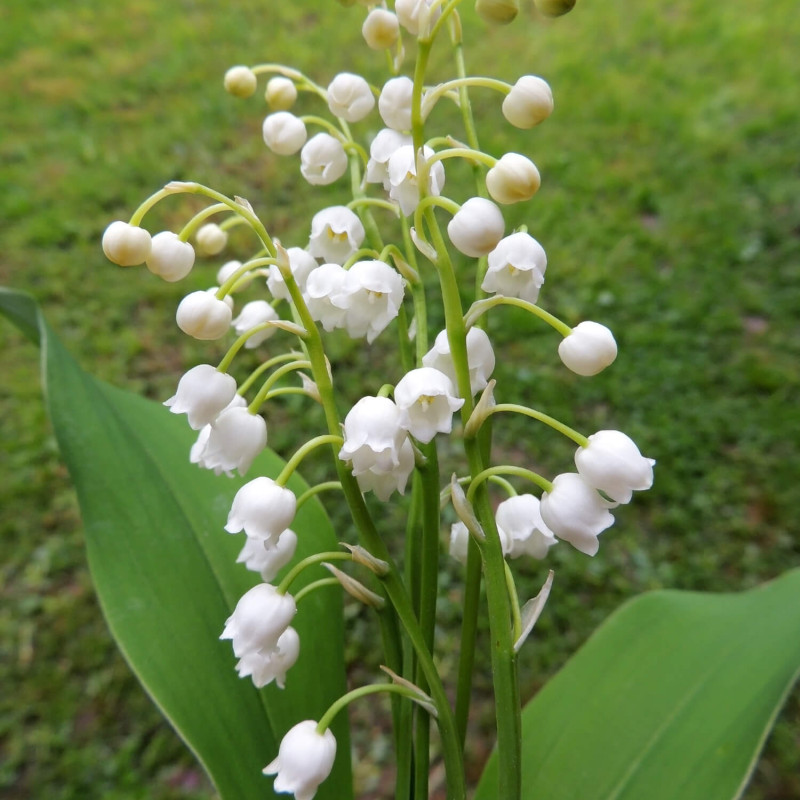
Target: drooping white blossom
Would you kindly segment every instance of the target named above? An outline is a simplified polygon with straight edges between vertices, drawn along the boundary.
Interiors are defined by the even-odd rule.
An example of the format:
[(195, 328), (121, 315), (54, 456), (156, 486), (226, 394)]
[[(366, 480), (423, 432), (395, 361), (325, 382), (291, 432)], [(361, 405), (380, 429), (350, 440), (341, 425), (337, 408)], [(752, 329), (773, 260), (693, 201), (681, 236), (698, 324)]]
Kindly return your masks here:
[(318, 267), (311, 272), (306, 283), (305, 299), (309, 311), (313, 319), (321, 324), (326, 331), (331, 331), (344, 325), (345, 316), (347, 312), (347, 296), (344, 289), (347, 278), (347, 271), (337, 263), (326, 263)]
[(307, 141), (301, 151), (301, 174), (311, 185), (328, 185), (336, 181), (346, 172), (348, 165), (347, 155), (340, 140), (330, 134), (322, 132), (317, 134)]
[(539, 499), (529, 493), (508, 498), (498, 505), (495, 517), (503, 548), (503, 552), (511, 558), (517, 558), (523, 555), (528, 555), (537, 559), (543, 559), (552, 545), (556, 544), (556, 538), (542, 520)]
[(199, 430), (212, 422), (228, 405), (233, 399), (236, 393), (236, 381), (231, 375), (221, 372), (211, 365), (201, 364), (189, 370), (181, 377), (175, 394), (163, 403), (174, 413), (186, 413), (190, 427), (195, 430)]
[(465, 524), (461, 521), (457, 521), (451, 525), (448, 551), (450, 556), (465, 566), (467, 562), (469, 541), (469, 532)]
[(388, 80), (382, 88), (378, 101), (378, 107), (380, 115), (387, 127), (397, 131), (409, 131), (411, 127), (411, 116), (413, 81), (406, 76), (399, 76)]
[[(305, 292), (306, 283), (309, 275), (318, 265), (317, 261), (307, 250), (297, 247), (291, 247), (287, 250), (290, 268), (293, 277), (301, 292)], [(269, 269), (269, 275), (267, 279), (267, 285), (274, 298), (289, 300), (290, 294), (280, 270), (277, 265), (271, 265)]]
[(296, 497), (292, 491), (277, 484), (273, 479), (262, 476), (250, 481), (242, 486), (235, 495), (225, 528), (230, 533), (237, 533), (244, 530), (248, 537), (266, 541), (269, 545), (274, 545), (283, 532), (292, 524), (296, 511)]
[(413, 143), (411, 136), (389, 128), (385, 128), (380, 130), (370, 144), (370, 155), (365, 172), (365, 180), (369, 183), (381, 183), (388, 192), (391, 186), (389, 175), (388, 164), (392, 155), (403, 146), (409, 146)]
[[(472, 396), (485, 388), (492, 373), (495, 365), (495, 355), (488, 336), (481, 328), (471, 327), (468, 332), (466, 338), (466, 343), (471, 392)], [(447, 331), (443, 330), (437, 336), (431, 349), (422, 358), (423, 366), (434, 368), (442, 372), (450, 378), (454, 387), (458, 388), (457, 379), (447, 336)]]
[(386, 468), (377, 463), (369, 468), (354, 475), (362, 492), (373, 491), (379, 500), (386, 502), (394, 491), (404, 494), (408, 479), (415, 465), (415, 459), (413, 449), (410, 441), (407, 437), (402, 443), (398, 451), (396, 464)]
[(492, 199), (501, 204), (510, 204), (527, 201), (537, 192), (541, 184), (541, 177), (538, 169), (532, 161), (525, 156), (515, 153), (505, 153), (487, 173), (486, 178), (487, 189)]
[(223, 410), (208, 428), (203, 428), (196, 444), (192, 449), (190, 460), (201, 467), (230, 475), (235, 468), (242, 476), (246, 473), (257, 455), (263, 450), (267, 442), (267, 428), (265, 420), (261, 416), (251, 414), (246, 407), (235, 405)]
[[(417, 180), (417, 161), (414, 146), (410, 144), (399, 147), (390, 157), (388, 161), (389, 189), (390, 198), (398, 203), (403, 214), (407, 216), (413, 213), (419, 203), (419, 186)], [(439, 196), (444, 188), (445, 180), (445, 174), (444, 167), (440, 160), (433, 164), (428, 173), (428, 194), (432, 196)], [(434, 155), (434, 151), (428, 147), (423, 147), (422, 158), (429, 159)]]
[(301, 119), (288, 111), (276, 111), (264, 119), (262, 130), (264, 142), (271, 151), (279, 155), (291, 155), (296, 153), (305, 145), (307, 138), (307, 132), (305, 124)]
[(554, 105), (552, 92), (548, 83), (538, 76), (527, 75), (518, 79), (502, 103), (502, 111), (506, 119), (514, 126), (521, 129), (529, 129), (540, 123), (552, 113)]
[(269, 651), (258, 651), (245, 654), (236, 664), (237, 672), (240, 678), (251, 677), (255, 688), (262, 688), (274, 681), (279, 688), (284, 689), (287, 672), (296, 662), (299, 655), (300, 643), (299, 636), (294, 628), (288, 626), (278, 639), (276, 649)]
[(283, 567), (290, 562), (295, 553), (297, 544), (297, 535), (290, 529), (285, 529), (274, 544), (270, 544), (269, 540), (248, 536), (244, 545), (237, 558), (236, 563), (243, 563), (248, 570), (259, 573), (263, 581), (268, 582), (272, 581)]
[(453, 414), (464, 405), (464, 400), (457, 397), (451, 379), (440, 370), (429, 367), (423, 367), (409, 371), (396, 385), (394, 393), (395, 403), (403, 413), (403, 424), (414, 437), (424, 443), (430, 442), (437, 433), (451, 433)]
[(588, 445), (578, 448), (575, 454), (575, 463), (579, 473), (588, 484), (601, 491), (618, 503), (629, 503), (633, 490), (647, 490), (652, 486), (654, 460), (643, 456), (632, 439), (622, 432), (613, 430), (602, 430), (588, 437)]
[(335, 116), (351, 123), (359, 121), (368, 115), (375, 105), (375, 99), (368, 83), (362, 76), (346, 72), (336, 75), (327, 88), (327, 100), (330, 111)]
[(226, 621), (224, 630), (219, 638), (231, 640), (234, 653), (238, 658), (250, 653), (275, 650), (280, 637), (287, 628), (296, 613), (296, 604), (292, 595), (279, 593), (275, 587), (267, 583), (260, 583), (241, 596), (232, 614)]
[(368, 343), (372, 342), (398, 314), (404, 293), (403, 281), (400, 275), (386, 263), (375, 260), (356, 262), (347, 270), (340, 302), (345, 305), (345, 315), (342, 323), (350, 336), (354, 338), (366, 336)]
[[(279, 316), (275, 309), (265, 300), (254, 300), (244, 305), (236, 318), (231, 321), (237, 335), (241, 335), (261, 324), (277, 320)], [(245, 343), (245, 349), (254, 349), (277, 332), (275, 327), (268, 327), (249, 337)]]
[(222, 251), (227, 243), (228, 235), (217, 223), (206, 223), (199, 228), (195, 235), (197, 249), (201, 254), (211, 256), (215, 255)]
[[(210, 422), (201, 428), (197, 439), (190, 449), (190, 462), (204, 468), (213, 469), (218, 476), (223, 470), (218, 467), (208, 467), (203, 460), (203, 454), (206, 448), (211, 431), (211, 425)], [(243, 396), (237, 393), (222, 411), (226, 411), (232, 408), (246, 408), (247, 402)]]
[(336, 741), (329, 728), (323, 734), (317, 733), (317, 723), (310, 719), (297, 724), (288, 731), (281, 741), (278, 757), (263, 769), (265, 775), (277, 774), (274, 783), (274, 791), (280, 793), (293, 793), (296, 800), (312, 800), (319, 786), (330, 774), (335, 760), (336, 750)]
[(373, 8), (367, 16), (362, 26), (362, 36), (370, 49), (377, 50), (382, 50), (394, 47), (399, 37), (399, 22), (396, 15), (387, 9), (379, 8)]
[(540, 504), (540, 511), (543, 522), (557, 538), (567, 541), (580, 551), (593, 557), (599, 549), (598, 535), (614, 523), (614, 518), (609, 510), (617, 504), (607, 501), (577, 473), (565, 473), (557, 476), (552, 482), (553, 486), (552, 490), (543, 494)]
[(168, 282), (176, 282), (188, 275), (194, 265), (195, 255), (194, 249), (190, 243), (181, 241), (176, 233), (169, 231), (163, 231), (152, 237), (151, 248), (145, 262), (149, 271)]
[(361, 245), (365, 236), (365, 230), (358, 216), (346, 206), (332, 206), (317, 212), (312, 219), (308, 250), (311, 255), (330, 263), (343, 264)]
[(199, 340), (215, 340), (221, 338), (229, 329), (232, 319), (232, 302), (229, 297), (221, 300), (216, 297), (216, 287), (205, 291), (195, 291), (184, 297), (181, 301), (176, 312), (176, 321), (180, 329), (189, 336)]
[(118, 265), (123, 267), (140, 265), (145, 262), (151, 248), (151, 234), (146, 230), (123, 221), (114, 221), (107, 226), (102, 237), (102, 246), (104, 253), (109, 260)]
[(240, 98), (246, 98), (251, 96), (255, 91), (257, 87), (257, 77), (253, 71), (248, 67), (243, 65), (239, 65), (229, 68), (226, 72), (224, 78), (224, 88), (231, 94)]
[(517, 297), (532, 303), (536, 302), (542, 285), (547, 264), (546, 254), (540, 243), (527, 233), (517, 232), (503, 238), (488, 256), (488, 268), (481, 286), (484, 291), (510, 297)]
[(612, 332), (604, 325), (591, 321), (585, 321), (578, 324), (559, 344), (558, 353), (563, 363), (572, 371), (581, 376), (591, 376), (597, 374), (611, 364), (617, 357), (617, 346)]
[(267, 83), (265, 91), (265, 99), (270, 107), (275, 111), (284, 111), (290, 109), (294, 104), (297, 98), (298, 94), (297, 88), (292, 80), (283, 76), (273, 76)]
[(492, 201), (479, 197), (474, 197), (467, 200), (453, 216), (447, 226), (448, 236), (455, 247), (464, 254), (471, 257), (478, 257), (486, 255), (494, 249), (504, 236), (505, 224), (501, 210)]
[(374, 467), (382, 471), (388, 471), (398, 466), (401, 446), (407, 438), (407, 432), (403, 426), (403, 416), (401, 411), (393, 401), (385, 397), (366, 396), (362, 398), (353, 406), (345, 417), (343, 429), (344, 442), (339, 454), (341, 460), (352, 463), (353, 474), (357, 475)]

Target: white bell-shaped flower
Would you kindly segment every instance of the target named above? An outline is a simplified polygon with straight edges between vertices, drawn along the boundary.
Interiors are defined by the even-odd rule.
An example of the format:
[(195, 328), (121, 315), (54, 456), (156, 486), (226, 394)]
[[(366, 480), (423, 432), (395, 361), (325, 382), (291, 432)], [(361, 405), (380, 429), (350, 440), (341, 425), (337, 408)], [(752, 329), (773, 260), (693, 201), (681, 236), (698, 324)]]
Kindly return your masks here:
[(629, 503), (633, 490), (648, 490), (652, 485), (655, 460), (642, 456), (638, 448), (631, 438), (622, 432), (613, 430), (602, 430), (588, 437), (588, 444), (575, 452), (575, 463), (578, 471), (585, 481), (618, 503)]
[(527, 75), (518, 79), (502, 103), (502, 113), (511, 124), (520, 129), (529, 129), (540, 123), (552, 113), (554, 106), (552, 91), (548, 83), (538, 76)]
[(251, 414), (246, 407), (234, 406), (223, 410), (209, 427), (207, 432), (203, 429), (197, 443), (193, 448), (190, 460), (204, 468), (214, 470), (218, 474), (223, 472), (230, 475), (235, 468), (242, 476), (246, 473), (257, 455), (267, 446), (267, 428), (265, 420), (261, 416)]
[(395, 12), (401, 25), (411, 34), (415, 36), (427, 36), (441, 13), (441, 3), (437, 3), (433, 13), (430, 8), (433, 4), (433, 0), (395, 0)]
[(539, 242), (525, 232), (517, 232), (502, 239), (488, 255), (488, 268), (481, 287), (484, 291), (510, 297), (517, 297), (532, 303), (536, 302), (542, 285), (547, 264), (546, 254)]
[(400, 275), (386, 263), (375, 260), (355, 262), (347, 271), (343, 288), (344, 296), (342, 300), (346, 305), (346, 311), (343, 323), (349, 335), (354, 338), (366, 336), (368, 343), (372, 342), (398, 314), (404, 293), (403, 281)]
[(508, 498), (498, 505), (495, 516), (497, 528), (504, 546), (503, 552), (511, 558), (517, 558), (523, 555), (528, 555), (537, 559), (543, 559), (552, 545), (556, 544), (555, 536), (544, 523), (541, 517), (539, 499), (529, 493)]
[(451, 525), (448, 551), (450, 556), (462, 564), (466, 566), (468, 554), (469, 538), (469, 532), (465, 524), (461, 521), (457, 521)]
[(262, 130), (264, 142), (271, 151), (279, 155), (292, 155), (298, 152), (304, 145), (307, 139), (307, 132), (305, 124), (300, 118), (287, 111), (277, 111), (267, 116), (264, 120)]
[(144, 263), (151, 250), (151, 234), (146, 230), (123, 221), (116, 221), (109, 224), (105, 230), (102, 239), (102, 246), (104, 253), (109, 260), (120, 266), (135, 266)]
[(455, 247), (464, 254), (471, 257), (478, 257), (486, 255), (494, 249), (503, 237), (505, 228), (502, 212), (492, 201), (479, 197), (474, 197), (467, 200), (454, 215), (447, 226), (448, 236)]
[(283, 532), (292, 524), (296, 511), (296, 497), (292, 491), (277, 484), (273, 479), (263, 476), (250, 481), (242, 486), (235, 495), (225, 528), (230, 533), (237, 533), (244, 530), (248, 537), (256, 539), (265, 540), (270, 544), (274, 545)]
[(299, 636), (294, 628), (288, 627), (279, 638), (275, 649), (267, 652), (260, 651), (245, 654), (237, 663), (236, 667), (239, 678), (250, 677), (257, 688), (262, 688), (274, 681), (279, 688), (285, 688), (286, 673), (296, 662), (299, 655), (300, 643)]
[(540, 504), (541, 517), (544, 523), (557, 538), (567, 541), (580, 551), (593, 557), (599, 549), (598, 535), (614, 523), (614, 518), (609, 510), (617, 504), (607, 501), (577, 473), (565, 473), (557, 476), (553, 481), (552, 491), (543, 494)]
[(378, 107), (380, 115), (387, 127), (397, 131), (409, 131), (411, 127), (413, 82), (408, 76), (400, 76), (387, 80), (382, 89), (378, 101)]
[(277, 793), (294, 793), (296, 800), (312, 800), (319, 786), (331, 773), (336, 756), (336, 741), (329, 728), (323, 734), (317, 733), (317, 723), (310, 719), (297, 724), (288, 731), (281, 741), (278, 757), (263, 769), (265, 775), (276, 774), (273, 790)]
[(346, 72), (336, 75), (327, 88), (327, 100), (329, 109), (333, 115), (350, 123), (359, 121), (368, 115), (375, 105), (375, 99), (368, 83), (362, 76)]
[(251, 589), (240, 598), (233, 613), (227, 620), (222, 634), (219, 639), (231, 639), (234, 653), (238, 658), (250, 653), (275, 650), (280, 637), (287, 628), (296, 613), (296, 604), (291, 594), (280, 594), (274, 586), (266, 583), (261, 583)]
[(181, 377), (175, 394), (163, 403), (174, 413), (186, 413), (190, 427), (195, 430), (199, 430), (212, 422), (232, 401), (236, 393), (236, 381), (231, 375), (221, 372), (211, 365), (201, 364), (191, 369)]
[(383, 8), (373, 8), (367, 16), (362, 26), (362, 35), (369, 48), (375, 50), (382, 50), (394, 47), (399, 37), (399, 22), (395, 14)]
[[(261, 324), (277, 320), (279, 316), (275, 309), (265, 300), (255, 300), (244, 305), (236, 318), (231, 321), (237, 335), (241, 335)], [(273, 335), (278, 330), (274, 327), (269, 327), (249, 337), (245, 344), (245, 349), (253, 349)]]
[(413, 449), (410, 441), (407, 437), (399, 447), (397, 464), (385, 469), (377, 464), (364, 471), (354, 475), (362, 492), (373, 491), (379, 500), (386, 502), (394, 491), (404, 494), (408, 479), (415, 465), (415, 459)]
[(407, 432), (403, 426), (403, 416), (401, 411), (393, 401), (385, 397), (367, 396), (359, 400), (346, 415), (344, 422), (344, 442), (339, 454), (339, 459), (352, 463), (353, 472), (356, 476), (374, 467), (382, 471), (388, 471), (398, 466), (401, 446), (407, 438)]
[(272, 581), (283, 567), (290, 562), (294, 556), (298, 540), (296, 534), (290, 529), (286, 529), (280, 535), (275, 543), (271, 545), (269, 540), (248, 536), (244, 545), (237, 558), (236, 563), (243, 563), (247, 569), (259, 573), (263, 581), (268, 582)]
[(611, 331), (604, 325), (591, 321), (580, 322), (561, 342), (558, 348), (558, 354), (564, 364), (572, 371), (581, 376), (591, 376), (599, 373), (613, 362), (617, 355), (617, 344)]
[(525, 156), (515, 153), (505, 153), (487, 173), (486, 182), (487, 189), (492, 199), (501, 204), (510, 204), (527, 201), (537, 192), (541, 184), (541, 177), (538, 169), (532, 161)]
[[(471, 390), (472, 396), (485, 388), (492, 373), (495, 365), (495, 356), (488, 335), (481, 328), (471, 327), (467, 333), (466, 344)], [(437, 336), (431, 349), (422, 358), (423, 366), (435, 368), (449, 377), (453, 384), (457, 389), (457, 381), (446, 330), (442, 330)]]
[(348, 298), (345, 289), (347, 278), (347, 271), (339, 264), (327, 263), (320, 266), (311, 272), (306, 283), (305, 299), (309, 312), (314, 320), (320, 323), (326, 331), (331, 331), (344, 325), (345, 316), (347, 312)]
[(248, 67), (243, 65), (239, 65), (229, 68), (226, 72), (224, 78), (224, 88), (231, 94), (240, 98), (246, 98), (251, 96), (255, 91), (257, 87), (257, 77), (253, 71)]
[[(238, 260), (231, 260), (222, 264), (219, 268), (217, 272), (216, 278), (218, 285), (222, 286), (233, 274), (243, 266), (242, 262)], [(240, 292), (252, 282), (254, 276), (252, 272), (246, 276), (242, 276), (237, 282), (234, 288), (230, 289), (232, 293)]]
[[(307, 250), (297, 247), (292, 247), (287, 249), (291, 273), (302, 294), (305, 290), (306, 284), (309, 274), (318, 267), (318, 262)], [(290, 294), (280, 270), (277, 265), (271, 265), (269, 269), (269, 275), (267, 279), (267, 284), (270, 292), (275, 298), (289, 300)]]
[[(413, 213), (419, 203), (419, 188), (417, 180), (417, 163), (416, 154), (412, 144), (399, 147), (390, 157), (388, 161), (389, 187), (390, 198), (398, 203), (403, 214), (407, 216)], [(428, 172), (428, 194), (432, 196), (439, 196), (444, 188), (445, 180), (445, 174), (444, 167), (441, 161), (436, 161)], [(428, 147), (423, 147), (422, 157), (426, 160), (434, 156), (434, 151)]]
[(341, 141), (328, 133), (318, 133), (309, 140), (303, 147), (301, 151), (301, 174), (311, 185), (328, 185), (336, 181), (346, 172), (348, 165), (348, 158)]
[(169, 231), (163, 231), (152, 237), (151, 248), (146, 260), (147, 268), (154, 274), (169, 282), (176, 282), (188, 275), (193, 266), (195, 258), (194, 249), (190, 243), (181, 241), (176, 233)]
[(403, 424), (414, 437), (424, 443), (430, 442), (437, 433), (451, 433), (453, 414), (464, 405), (464, 400), (457, 397), (451, 379), (441, 371), (430, 367), (423, 367), (409, 371), (396, 385), (394, 393), (394, 401), (403, 413)]
[(211, 289), (207, 291), (195, 291), (184, 297), (177, 308), (176, 319), (179, 328), (188, 335), (199, 340), (215, 340), (221, 338), (229, 329), (232, 319), (231, 305), (225, 300), (218, 299), (215, 295), (217, 289)]
[(206, 223), (199, 228), (195, 235), (195, 239), (198, 251), (203, 255), (212, 256), (217, 254), (222, 251), (227, 243), (228, 235), (217, 223)]
[(392, 155), (403, 146), (411, 146), (412, 138), (409, 134), (404, 134), (390, 128), (384, 128), (375, 136), (370, 145), (370, 155), (365, 172), (365, 180), (369, 183), (381, 183), (388, 192), (391, 186), (389, 176), (388, 163)]
[(265, 99), (270, 107), (276, 111), (284, 111), (290, 109), (296, 101), (298, 96), (298, 92), (294, 83), (291, 79), (281, 76), (274, 76), (267, 83), (265, 91)]
[[(192, 446), (190, 452), (190, 462), (204, 468), (213, 469), (217, 475), (221, 474), (223, 470), (218, 467), (213, 467), (208, 465), (204, 462), (203, 458), (211, 431), (211, 424), (210, 422), (201, 428), (196, 441)], [(244, 397), (236, 393), (226, 407), (222, 409), (221, 413), (232, 408), (247, 408), (247, 402)]]
[(358, 216), (346, 206), (333, 206), (317, 212), (312, 219), (308, 250), (311, 255), (330, 263), (343, 264), (363, 243), (365, 236), (365, 230)]

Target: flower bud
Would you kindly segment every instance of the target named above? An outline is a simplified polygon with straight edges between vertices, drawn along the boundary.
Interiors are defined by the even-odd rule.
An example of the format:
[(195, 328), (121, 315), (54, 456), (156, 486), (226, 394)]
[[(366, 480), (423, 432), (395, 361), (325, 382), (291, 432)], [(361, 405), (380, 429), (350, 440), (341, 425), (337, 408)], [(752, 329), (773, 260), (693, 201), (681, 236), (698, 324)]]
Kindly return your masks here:
[(179, 328), (188, 335), (200, 340), (213, 340), (218, 339), (225, 335), (231, 323), (232, 313), (230, 306), (224, 301), (216, 298), (213, 290), (207, 291), (195, 291), (183, 298), (178, 307), (176, 314), (176, 320)]
[(529, 129), (540, 123), (552, 113), (554, 105), (552, 92), (548, 83), (538, 76), (527, 75), (519, 78), (503, 101), (502, 106), (503, 115), (514, 126), (521, 129)]
[(122, 221), (114, 221), (106, 228), (102, 240), (102, 247), (107, 259), (120, 266), (133, 266), (141, 264), (145, 261), (151, 250), (151, 237), (148, 231), (140, 227), (134, 226)]
[(224, 77), (224, 88), (231, 94), (240, 98), (246, 98), (251, 96), (255, 92), (257, 85), (257, 78), (254, 72), (247, 66), (238, 65), (227, 70)]
[(206, 223), (196, 232), (195, 239), (200, 254), (212, 256), (218, 254), (224, 248), (227, 243), (227, 233), (220, 226), (215, 223)]
[(434, 0), (395, 0), (395, 12), (401, 25), (413, 36), (428, 36), (431, 28), (441, 14), (441, 4), (437, 3), (435, 11), (431, 13), (430, 7)]
[(243, 530), (249, 537), (265, 541), (270, 545), (276, 544), (282, 533), (291, 525), (296, 513), (296, 497), (292, 491), (276, 483), (273, 479), (261, 476), (250, 481), (242, 486), (235, 495), (225, 528), (230, 533), (237, 533)]
[(192, 368), (181, 377), (175, 394), (163, 403), (175, 414), (186, 413), (190, 427), (196, 431), (212, 423), (221, 412), (230, 404), (236, 393), (236, 381), (232, 376), (221, 372), (211, 365), (202, 364)]
[(291, 155), (299, 151), (306, 142), (307, 136), (306, 126), (301, 119), (287, 111), (279, 111), (267, 116), (263, 123), (262, 132), (265, 143), (270, 150), (280, 155)]
[(274, 76), (268, 82), (265, 91), (265, 99), (269, 106), (276, 111), (282, 111), (290, 109), (294, 104), (298, 95), (297, 89), (293, 81), (288, 78), (281, 76)]
[(557, 17), (566, 14), (575, 6), (576, 0), (533, 0), (537, 10), (545, 16), (552, 17)]
[(176, 233), (169, 231), (164, 231), (157, 234), (153, 237), (150, 252), (146, 259), (146, 264), (149, 270), (154, 274), (169, 282), (176, 282), (188, 275), (193, 266), (195, 258), (194, 249), (190, 243), (181, 241)]
[(479, 16), (487, 22), (501, 24), (507, 24), (513, 21), (516, 17), (519, 11), (519, 0), (476, 0), (475, 9)]
[(477, 196), (466, 201), (452, 218), (447, 227), (449, 237), (454, 246), (465, 255), (475, 257), (486, 255), (494, 249), (504, 236), (504, 220), (499, 208), (489, 200)]
[(346, 172), (348, 165), (348, 158), (340, 140), (326, 133), (318, 133), (305, 144), (301, 151), (301, 172), (304, 178), (312, 185), (328, 185), (336, 181)]
[(336, 75), (327, 88), (327, 100), (330, 111), (335, 116), (349, 122), (357, 122), (364, 118), (374, 108), (375, 100), (369, 85), (363, 77), (350, 73), (343, 72)]
[[(243, 306), (239, 315), (232, 322), (236, 334), (241, 335), (261, 324), (276, 320), (280, 317), (273, 307), (265, 300), (255, 300), (247, 303)], [(268, 327), (249, 337), (244, 345), (246, 349), (254, 349), (264, 341), (273, 335), (278, 330), (274, 327)]]
[(319, 785), (330, 775), (334, 763), (336, 751), (336, 741), (329, 728), (321, 734), (317, 731), (317, 723), (311, 719), (297, 724), (286, 733), (280, 744), (278, 757), (263, 769), (265, 775), (276, 774), (273, 790), (277, 793), (293, 793), (296, 798), (313, 798)]
[(397, 42), (399, 35), (399, 23), (395, 14), (383, 8), (374, 8), (369, 13), (362, 27), (362, 34), (368, 46), (374, 50), (383, 50), (393, 47)]
[(578, 375), (589, 376), (597, 374), (614, 361), (617, 354), (617, 345), (612, 333), (607, 327), (593, 321), (584, 321), (572, 329), (571, 333), (563, 339), (558, 348), (559, 357), (566, 366)]
[(378, 102), (379, 113), (387, 127), (399, 131), (406, 131), (411, 129), (411, 104), (413, 88), (413, 81), (406, 76), (400, 76), (387, 81), (382, 88)]
[(525, 156), (515, 153), (507, 153), (500, 158), (494, 166), (487, 172), (486, 179), (487, 189), (492, 199), (501, 204), (511, 204), (528, 200), (538, 191), (541, 183), (540, 173), (534, 163)]

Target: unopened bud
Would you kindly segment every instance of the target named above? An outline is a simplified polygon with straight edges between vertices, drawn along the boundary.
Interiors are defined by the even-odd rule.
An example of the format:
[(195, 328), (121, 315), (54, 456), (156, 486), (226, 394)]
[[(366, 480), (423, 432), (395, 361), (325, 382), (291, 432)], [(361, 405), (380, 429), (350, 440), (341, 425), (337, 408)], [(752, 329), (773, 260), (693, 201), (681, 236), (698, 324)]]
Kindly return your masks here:
[(382, 8), (374, 8), (368, 15), (362, 27), (362, 34), (368, 47), (374, 50), (381, 50), (392, 48), (397, 42), (399, 35), (399, 23), (396, 14)]
[(540, 123), (552, 113), (554, 105), (552, 92), (548, 83), (538, 76), (527, 75), (518, 79), (502, 103), (502, 113), (511, 124), (520, 129), (529, 129)]
[(151, 236), (147, 230), (122, 221), (115, 221), (108, 226), (103, 234), (102, 243), (103, 251), (108, 259), (119, 266), (135, 266), (143, 263), (151, 251)]
[(227, 233), (220, 226), (215, 223), (206, 223), (197, 232), (195, 236), (197, 247), (201, 254), (210, 256), (218, 254), (225, 246), (227, 242)]
[(614, 361), (617, 355), (617, 346), (612, 332), (604, 325), (591, 321), (584, 321), (575, 327), (559, 344), (558, 353), (562, 361), (567, 367), (578, 375), (589, 376), (597, 374)]
[(534, 3), (539, 12), (548, 17), (557, 17), (566, 14), (575, 6), (576, 0), (534, 0)]
[(232, 319), (232, 311), (230, 306), (224, 301), (215, 297), (214, 290), (193, 292), (183, 298), (178, 307), (176, 314), (176, 319), (178, 326), (183, 332), (196, 339), (203, 340), (213, 340), (221, 338), (229, 329)]
[(275, 76), (268, 81), (265, 92), (265, 98), (270, 107), (276, 111), (289, 110), (294, 104), (298, 95), (297, 89), (293, 81), (283, 76)]
[(496, 202), (504, 204), (511, 204), (528, 200), (538, 191), (541, 183), (540, 173), (534, 163), (525, 156), (515, 153), (507, 153), (501, 157), (486, 175), (486, 183), (489, 194)]
[(518, 0), (476, 0), (475, 9), (479, 16), (486, 21), (490, 23), (507, 24), (513, 21), (516, 17), (519, 11), (519, 4)]
[(266, 117), (263, 124), (262, 131), (265, 144), (275, 153), (281, 155), (291, 155), (299, 151), (307, 141), (307, 131), (304, 122), (298, 117), (287, 111), (278, 111)]
[(191, 271), (195, 258), (194, 249), (190, 243), (181, 241), (176, 233), (169, 231), (163, 231), (152, 238), (151, 250), (146, 259), (147, 266), (150, 271), (169, 282), (179, 281)]
[(251, 96), (255, 92), (257, 85), (257, 78), (254, 72), (247, 66), (238, 65), (227, 70), (224, 77), (224, 88), (231, 94), (240, 98), (246, 98)]
[(447, 227), (448, 236), (455, 247), (464, 254), (471, 257), (485, 256), (495, 248), (504, 235), (504, 219), (498, 207), (492, 201), (479, 197), (474, 197), (467, 200), (454, 215)]

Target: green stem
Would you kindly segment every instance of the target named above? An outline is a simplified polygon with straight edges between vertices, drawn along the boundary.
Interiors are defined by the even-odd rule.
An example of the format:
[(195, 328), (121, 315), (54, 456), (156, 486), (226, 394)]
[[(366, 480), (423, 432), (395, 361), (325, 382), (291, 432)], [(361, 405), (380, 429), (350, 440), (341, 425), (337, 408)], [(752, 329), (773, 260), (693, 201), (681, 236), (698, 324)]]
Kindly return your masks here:
[(217, 203), (199, 212), (186, 223), (178, 235), (179, 240), (183, 242), (187, 242), (194, 232), (210, 217), (225, 211), (229, 211), (228, 207), (222, 203)]
[(332, 586), (340, 586), (339, 580), (335, 577), (329, 577), (327, 578), (323, 578), (306, 585), (294, 595), (295, 604), (297, 605), (304, 597), (321, 588), (324, 588)]
[(303, 559), (299, 562), (286, 574), (277, 587), (278, 594), (286, 594), (291, 584), (306, 568), (317, 565), (323, 562), (334, 561), (353, 561), (352, 554), (339, 551), (331, 551), (327, 552), (317, 553)]
[(467, 499), (471, 502), (476, 493), (487, 479), (495, 475), (507, 474), (514, 475), (525, 478), (534, 483), (545, 491), (549, 492), (552, 491), (552, 483), (537, 473), (524, 468), (508, 465), (487, 468), (475, 475), (471, 482), (466, 494)]
[(465, 323), (467, 327), (472, 327), (479, 318), (492, 308), (498, 305), (508, 305), (521, 308), (533, 314), (547, 323), (565, 337), (571, 333), (571, 327), (537, 305), (518, 298), (497, 295), (473, 303), (465, 317)]
[(286, 464), (274, 482), (279, 486), (285, 486), (291, 476), (296, 470), (304, 458), (315, 449), (321, 446), (329, 444), (337, 444), (341, 446), (343, 442), (342, 436), (338, 435), (325, 434), (316, 437), (307, 442), (298, 449)]
[(308, 369), (312, 366), (310, 362), (306, 360), (298, 360), (287, 364), (277, 369), (267, 378), (254, 399), (249, 406), (249, 410), (254, 414), (258, 412), (265, 399), (273, 385), (282, 377), (290, 372), (302, 369)]
[(587, 447), (589, 440), (577, 431), (556, 419), (539, 411), (517, 404), (499, 404), (488, 409), (485, 415), (486, 418), (497, 413), (506, 412), (512, 412), (524, 415), (542, 422), (561, 433), (582, 447)]
[(298, 510), (303, 504), (316, 495), (324, 491), (333, 490), (341, 490), (341, 483), (338, 481), (327, 481), (311, 487), (298, 497), (296, 503), (296, 509)]

